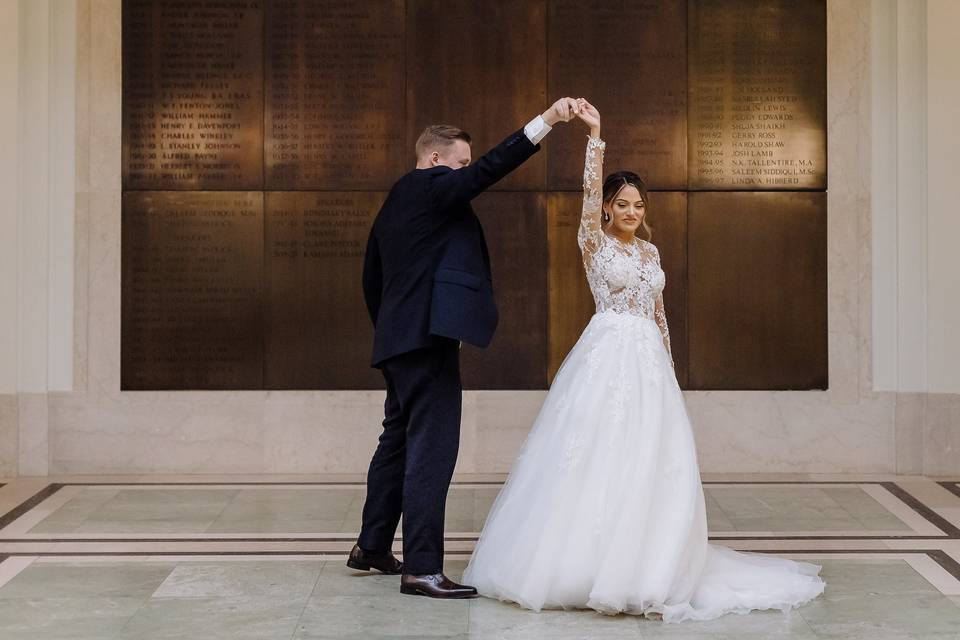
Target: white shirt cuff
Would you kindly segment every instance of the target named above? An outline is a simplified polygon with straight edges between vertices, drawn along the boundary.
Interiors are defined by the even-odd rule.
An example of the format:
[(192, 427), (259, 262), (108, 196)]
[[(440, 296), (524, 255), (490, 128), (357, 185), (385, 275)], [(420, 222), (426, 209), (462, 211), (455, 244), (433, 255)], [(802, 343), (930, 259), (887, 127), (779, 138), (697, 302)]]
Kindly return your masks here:
[(546, 124), (541, 115), (538, 115), (524, 127), (524, 132), (532, 144), (536, 145), (552, 130), (551, 126)]

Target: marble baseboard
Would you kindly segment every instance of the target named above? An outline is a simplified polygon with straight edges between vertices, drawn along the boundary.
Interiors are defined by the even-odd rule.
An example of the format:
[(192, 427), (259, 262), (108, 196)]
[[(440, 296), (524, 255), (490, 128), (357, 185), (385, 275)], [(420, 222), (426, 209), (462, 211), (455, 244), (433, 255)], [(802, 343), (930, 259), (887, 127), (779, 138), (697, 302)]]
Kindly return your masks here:
[(12, 477), (17, 475), (19, 415), (17, 394), (0, 394), (0, 477)]
[(924, 473), (924, 429), (927, 397), (924, 393), (898, 393), (896, 397), (895, 423), (896, 443), (896, 473), (907, 475)]
[(924, 465), (924, 473), (931, 475), (955, 475), (960, 473), (960, 394), (927, 394), (923, 435)]
[[(383, 392), (137, 392), (117, 394), (51, 394), (49, 402), (50, 474), (95, 474), (364, 473), (380, 432)], [(826, 392), (684, 392), (697, 443), (703, 473), (893, 473), (960, 474), (960, 395), (876, 394), (847, 405)], [(545, 392), (478, 391), (465, 393), (457, 473), (507, 473), (542, 404)], [(16, 430), (2, 427), (1, 447), (16, 437)], [(0, 409), (0, 418), (12, 411)]]
[(740, 469), (753, 472), (814, 473), (889, 473), (894, 470), (895, 458), (894, 415), (895, 399), (894, 394), (876, 394), (851, 402), (832, 392), (751, 392), (694, 391), (684, 393), (696, 438), (701, 468), (704, 472), (734, 472)]
[[(50, 394), (50, 474), (230, 473), (364, 473), (381, 428), (383, 392), (134, 392), (115, 394)], [(685, 392), (704, 472), (849, 473), (890, 473), (895, 470), (896, 444), (894, 425), (895, 395), (883, 394), (851, 404), (842, 403), (823, 392)], [(509, 391), (465, 392), (458, 473), (507, 473), (542, 404), (545, 392)]]
[[(85, 474), (90, 473), (365, 473), (379, 434), (383, 411), (384, 392), (133, 392), (103, 395), (94, 390), (84, 394), (52, 394), (50, 406), (51, 433), (50, 444), (51, 473)], [(507, 471), (541, 404), (544, 392), (466, 392), (465, 397), (457, 472), (463, 473)]]
[(49, 397), (48, 393), (26, 393), (22, 392), (17, 395), (18, 415), (18, 448), (17, 473), (21, 476), (45, 476), (49, 474), (50, 430), (50, 420)]

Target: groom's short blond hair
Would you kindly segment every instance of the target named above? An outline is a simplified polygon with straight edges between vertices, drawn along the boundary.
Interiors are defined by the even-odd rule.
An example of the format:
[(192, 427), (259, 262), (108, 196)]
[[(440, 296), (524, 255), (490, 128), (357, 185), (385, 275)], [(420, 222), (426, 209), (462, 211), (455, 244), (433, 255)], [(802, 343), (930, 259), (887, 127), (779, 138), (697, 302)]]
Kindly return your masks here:
[(418, 159), (440, 148), (446, 147), (454, 143), (455, 140), (462, 140), (469, 144), (472, 142), (471, 136), (465, 131), (454, 126), (450, 125), (441, 124), (439, 125), (431, 125), (425, 128), (417, 140), (415, 147), (415, 152)]

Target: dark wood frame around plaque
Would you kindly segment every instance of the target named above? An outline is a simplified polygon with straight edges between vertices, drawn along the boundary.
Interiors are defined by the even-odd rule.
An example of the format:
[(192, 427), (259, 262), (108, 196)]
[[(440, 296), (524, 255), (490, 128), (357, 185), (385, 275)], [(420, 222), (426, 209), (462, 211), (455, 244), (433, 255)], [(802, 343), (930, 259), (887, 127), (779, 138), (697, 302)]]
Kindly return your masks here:
[[(124, 0), (122, 388), (374, 389), (383, 387), (379, 372), (367, 368), (371, 330), (360, 292), (361, 247), (369, 224), (392, 182), (413, 166), (413, 143), (424, 124), (449, 121), (472, 132), (474, 159), (563, 94), (586, 95), (603, 111), (607, 172), (626, 168), (646, 177), (651, 188), (650, 214), (668, 283), (665, 296), (678, 382), (691, 389), (823, 388), (827, 383), (826, 282), (821, 271), (800, 283), (783, 271), (784, 285), (801, 287), (812, 323), (801, 332), (773, 307), (768, 276), (781, 268), (767, 252), (735, 269), (767, 269), (755, 296), (744, 289), (736, 299), (770, 330), (756, 345), (789, 352), (782, 368), (752, 351), (734, 363), (728, 349), (740, 339), (719, 287), (729, 287), (721, 244), (731, 242), (729, 220), (754, 248), (781, 242), (784, 234), (802, 236), (819, 270), (825, 263), (826, 232), (795, 228), (794, 206), (812, 192), (818, 225), (826, 212), (826, 0), (646, 0), (623, 7), (600, 1), (540, 0), (384, 0), (347, 6), (338, 0), (227, 1), (211, 7), (205, 26), (190, 24), (197, 9), (155, 0)], [(544, 389), (594, 310), (576, 246), (585, 130), (576, 121), (551, 134), (540, 153), (474, 203), (488, 233), (502, 321), (490, 350), (464, 349), (464, 383), (475, 389)], [(172, 256), (183, 256), (199, 284), (218, 275), (202, 262), (220, 244), (249, 288), (255, 273), (260, 287), (250, 298), (222, 298), (222, 314), (178, 316), (177, 307), (161, 308), (170, 292), (143, 290), (144, 278), (162, 278)], [(219, 209), (229, 219), (256, 201), (257, 217), (214, 239), (198, 240), (150, 219), (147, 211)], [(243, 341), (244, 358), (190, 364), (191, 371), (149, 366), (148, 361), (194, 344), (179, 323), (198, 323), (196, 335)], [(178, 304), (207, 309), (195, 290), (185, 288)], [(187, 46), (191, 38), (206, 38), (209, 54)], [(216, 334), (226, 316), (239, 318), (227, 333)], [(739, 192), (779, 192), (750, 199)], [(187, 212), (180, 229), (191, 228)]]

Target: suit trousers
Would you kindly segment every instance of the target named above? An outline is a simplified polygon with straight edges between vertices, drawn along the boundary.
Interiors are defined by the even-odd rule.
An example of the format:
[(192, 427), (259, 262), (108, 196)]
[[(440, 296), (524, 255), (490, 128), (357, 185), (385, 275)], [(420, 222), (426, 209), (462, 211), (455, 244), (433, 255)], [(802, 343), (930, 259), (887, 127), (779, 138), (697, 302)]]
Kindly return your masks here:
[(381, 365), (387, 389), (383, 430), (368, 470), (366, 499), (363, 511), (359, 546), (366, 551), (383, 552), (391, 548), (401, 514), (403, 518), (402, 534), (404, 573), (416, 575), (436, 574), (442, 571), (444, 547), (444, 522), (446, 498), (458, 454), (462, 397), (458, 341), (442, 338), (438, 345), (419, 349), (388, 359)]

